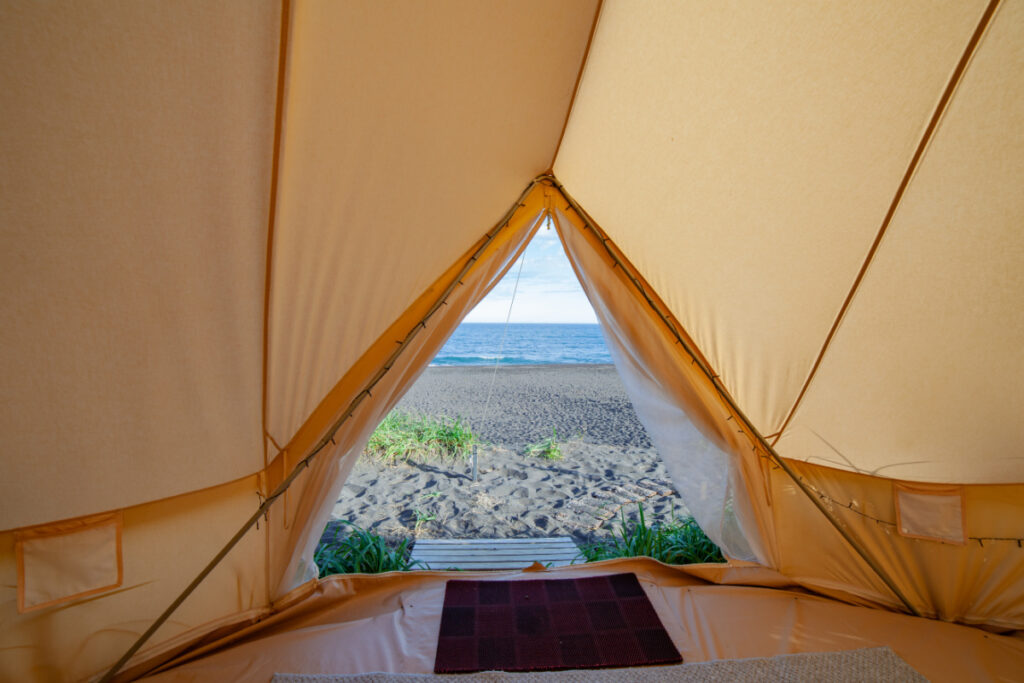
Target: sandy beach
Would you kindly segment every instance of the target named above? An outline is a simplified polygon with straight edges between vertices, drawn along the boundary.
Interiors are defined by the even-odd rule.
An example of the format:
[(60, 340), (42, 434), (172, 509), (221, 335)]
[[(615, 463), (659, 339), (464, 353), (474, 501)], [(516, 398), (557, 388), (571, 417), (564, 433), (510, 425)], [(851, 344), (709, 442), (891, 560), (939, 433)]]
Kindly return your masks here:
[[(473, 481), (470, 462), (448, 460), (385, 466), (364, 457), (357, 463), (332, 513), (333, 520), (347, 520), (388, 538), (491, 538), (571, 536), (579, 543), (596, 542), (611, 532), (622, 508), (632, 514), (641, 501), (648, 520), (687, 516), (685, 509), (611, 365), (542, 365), (538, 366), (501, 366), (495, 378), (493, 367), (430, 367), (396, 408), (409, 413), (462, 418), (485, 443), (480, 448), (478, 481)], [(551, 436), (554, 427), (564, 456), (560, 461), (525, 456), (526, 446)]]

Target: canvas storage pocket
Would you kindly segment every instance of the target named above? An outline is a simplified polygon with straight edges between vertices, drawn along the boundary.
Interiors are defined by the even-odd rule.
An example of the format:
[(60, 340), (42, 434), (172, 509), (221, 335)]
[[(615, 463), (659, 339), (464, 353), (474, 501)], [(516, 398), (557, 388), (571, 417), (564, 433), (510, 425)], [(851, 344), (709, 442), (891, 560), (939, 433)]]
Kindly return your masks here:
[(898, 533), (903, 536), (960, 545), (964, 545), (967, 541), (964, 498), (963, 488), (958, 486), (938, 486), (895, 484), (895, 499)]
[(123, 584), (122, 537), (122, 514), (117, 512), (92, 516), (29, 528), (15, 533), (15, 550), (17, 567), (18, 611), (22, 613), (55, 605), (115, 588)]

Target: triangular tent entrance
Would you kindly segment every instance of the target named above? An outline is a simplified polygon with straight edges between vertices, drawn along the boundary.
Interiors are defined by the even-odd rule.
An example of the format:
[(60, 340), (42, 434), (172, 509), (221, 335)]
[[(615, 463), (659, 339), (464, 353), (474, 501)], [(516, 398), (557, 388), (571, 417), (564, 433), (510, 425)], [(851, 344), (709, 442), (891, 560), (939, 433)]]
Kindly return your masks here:
[(1004, 633), (1024, 629), (1024, 479), (1022, 249), (1024, 9), (1019, 2), (771, 7), (573, 2), (487, 3), (198, 3), (66, 5), (8, 2), (0, 12), (3, 227), (4, 457), (0, 678), (77, 681), (106, 671), (204, 568), (210, 572), (123, 668), (124, 676), (263, 677), (275, 671), (428, 671), (441, 574), (316, 579), (310, 557), (326, 512), (366, 437), (468, 311), (510, 266), (544, 217), (550, 215), (609, 336), (619, 372), (691, 508), (734, 560), (728, 567), (669, 568), (639, 559), (566, 572), (634, 571), (644, 581), (688, 661), (888, 645), (930, 678), (1014, 677), (1024, 666), (1024, 640)]

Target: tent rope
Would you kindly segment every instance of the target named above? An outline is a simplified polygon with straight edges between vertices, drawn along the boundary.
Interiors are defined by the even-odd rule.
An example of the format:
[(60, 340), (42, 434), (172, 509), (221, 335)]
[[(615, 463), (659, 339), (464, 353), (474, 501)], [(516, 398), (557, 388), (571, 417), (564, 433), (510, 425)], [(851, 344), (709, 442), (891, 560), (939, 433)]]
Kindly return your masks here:
[(530, 192), (542, 179), (538, 178), (530, 182), (520, 196), (494, 228), (486, 234), (485, 239), (419, 322), (415, 323), (380, 369), (354, 398), (346, 409), (305, 457), (298, 461), (286, 478), (271, 492), (258, 508), (227, 543), (180, 594), (107, 672), (98, 683), (109, 683), (120, 670), (193, 592), (245, 535), (283, 494), (326, 446), (334, 442), (335, 435), (363, 401), (383, 378), (421, 330), (426, 329), (426, 324), (436, 311), (447, 304), (447, 299), (475, 265), (479, 258), (509, 224), (516, 212), (525, 205), (524, 201)]
[[(523, 268), (525, 264), (526, 256), (525, 250), (520, 258), (520, 263), (507, 313), (499, 346), (482, 414), (485, 420), (489, 417), (489, 408), (504, 347), (511, 316)], [(477, 482), (478, 474), (478, 455), (479, 445), (473, 448), (472, 475), (472, 480)]]
[(553, 184), (567, 201), (567, 207), (579, 216), (586, 227), (596, 235), (615, 265), (620, 268), (652, 310), (712, 384), (720, 397), (746, 428), (739, 431), (750, 436), (789, 477), (873, 571), (914, 616), (923, 616), (903, 593), (880, 565), (827, 508), (765, 439), (734, 401), (719, 377), (702, 357), (680, 333), (668, 314), (663, 312), (631, 268), (624, 263), (618, 254), (610, 245), (610, 239), (590, 218), (552, 174), (538, 177)]

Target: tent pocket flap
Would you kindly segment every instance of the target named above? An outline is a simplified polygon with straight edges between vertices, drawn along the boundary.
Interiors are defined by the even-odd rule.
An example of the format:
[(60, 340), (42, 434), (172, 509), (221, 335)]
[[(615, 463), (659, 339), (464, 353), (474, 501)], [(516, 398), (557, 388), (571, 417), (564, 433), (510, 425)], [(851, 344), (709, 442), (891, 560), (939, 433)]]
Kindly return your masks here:
[(121, 537), (122, 529), (122, 517), (120, 513), (109, 513), (31, 528), (16, 532), (15, 546), (18, 588), (18, 612), (26, 612), (63, 603), (78, 598), (118, 587), (123, 582), (123, 567)]
[(908, 537), (964, 545), (967, 540), (965, 518), (964, 493), (961, 486), (913, 486), (905, 484), (897, 484), (894, 490), (899, 534)]

